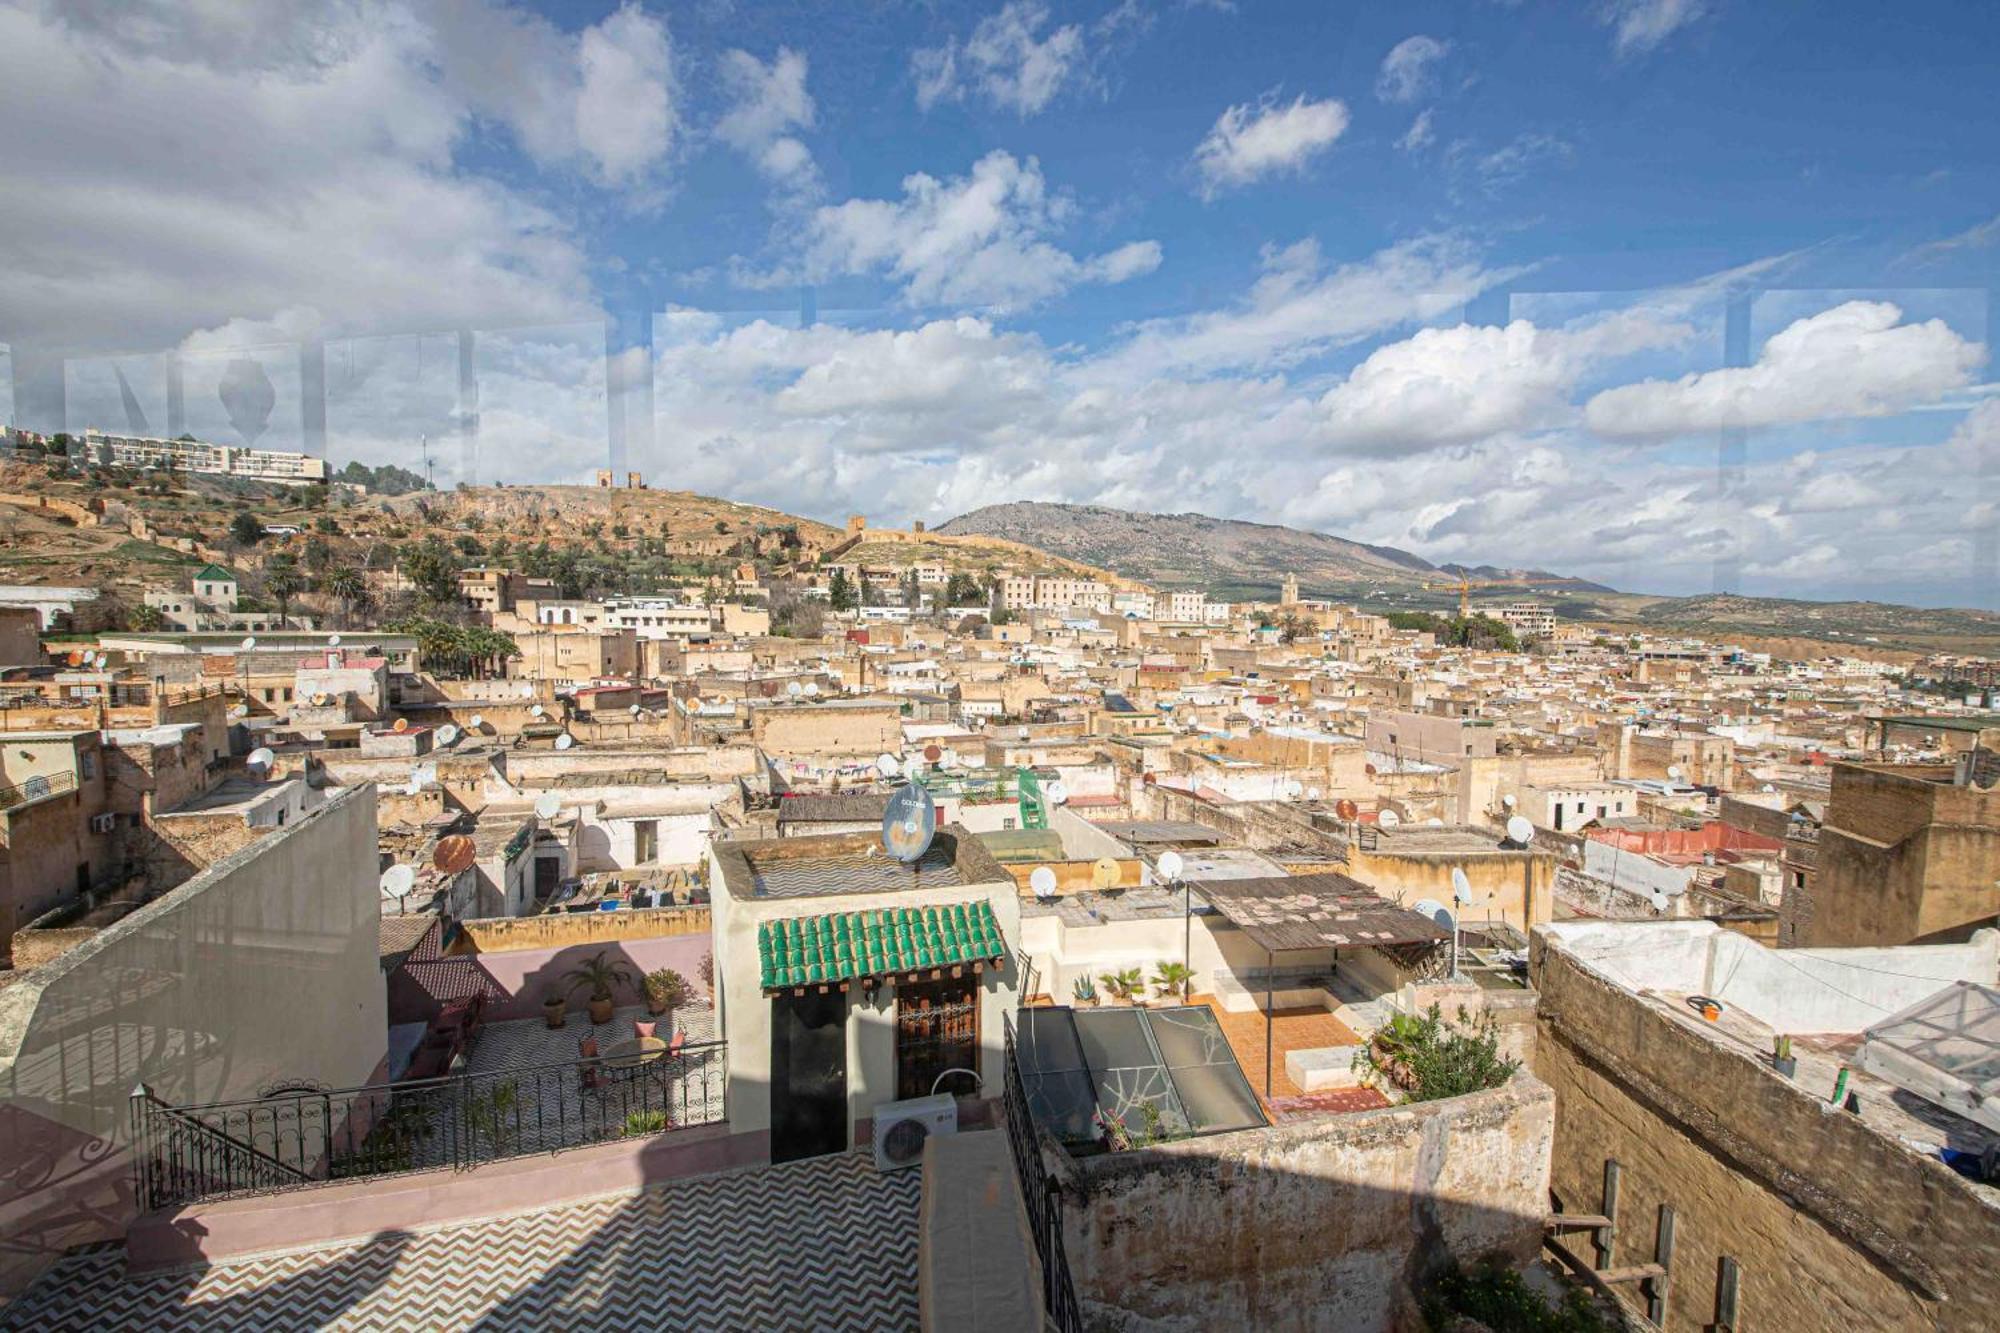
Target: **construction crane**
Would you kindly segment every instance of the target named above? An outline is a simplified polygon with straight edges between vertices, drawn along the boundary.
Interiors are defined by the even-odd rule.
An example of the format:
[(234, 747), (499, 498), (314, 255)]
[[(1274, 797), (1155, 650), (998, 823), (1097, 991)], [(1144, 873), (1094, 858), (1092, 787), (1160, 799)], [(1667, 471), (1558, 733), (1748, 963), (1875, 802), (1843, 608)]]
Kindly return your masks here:
[(1469, 619), (1469, 591), (1474, 588), (1521, 588), (1574, 586), (1578, 580), (1561, 577), (1521, 577), (1510, 579), (1472, 579), (1461, 573), (1453, 581), (1442, 583), (1425, 582), (1422, 586), (1426, 591), (1457, 591), (1459, 599), (1459, 619)]

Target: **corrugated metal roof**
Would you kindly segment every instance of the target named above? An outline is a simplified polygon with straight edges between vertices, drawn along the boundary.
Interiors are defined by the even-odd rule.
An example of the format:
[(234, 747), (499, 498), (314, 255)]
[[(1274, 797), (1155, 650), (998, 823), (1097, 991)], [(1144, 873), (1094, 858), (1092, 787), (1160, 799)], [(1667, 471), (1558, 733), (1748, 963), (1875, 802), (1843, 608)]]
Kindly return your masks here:
[(1256, 879), (1197, 880), (1194, 887), (1224, 916), (1269, 951), (1432, 943), (1448, 938), (1444, 929), (1427, 917), (1388, 901), (1366, 885), (1345, 875), (1329, 873)]

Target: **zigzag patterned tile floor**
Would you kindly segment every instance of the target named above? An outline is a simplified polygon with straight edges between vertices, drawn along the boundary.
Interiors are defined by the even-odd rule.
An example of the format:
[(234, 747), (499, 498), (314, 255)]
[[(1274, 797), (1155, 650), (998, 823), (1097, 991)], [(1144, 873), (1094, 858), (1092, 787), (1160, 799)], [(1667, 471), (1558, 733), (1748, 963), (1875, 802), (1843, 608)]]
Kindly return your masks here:
[(0, 1315), (0, 1330), (274, 1330), (671, 1328), (677, 1330), (905, 1330), (918, 1325), (916, 1231), (920, 1184), (917, 1171), (878, 1174), (866, 1154), (848, 1154), (676, 1181), (644, 1192), (419, 1233), (388, 1233), (358, 1245), (228, 1264), (206, 1270), (126, 1278), (119, 1249), (101, 1248), (68, 1256)]

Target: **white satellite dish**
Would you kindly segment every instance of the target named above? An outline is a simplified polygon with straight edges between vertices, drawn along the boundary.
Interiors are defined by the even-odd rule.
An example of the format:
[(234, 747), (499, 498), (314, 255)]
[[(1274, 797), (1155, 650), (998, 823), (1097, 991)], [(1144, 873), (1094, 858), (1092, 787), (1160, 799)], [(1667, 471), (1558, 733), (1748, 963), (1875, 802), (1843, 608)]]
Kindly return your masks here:
[(1469, 880), (1462, 868), (1454, 867), (1451, 873), (1451, 880), (1453, 887), (1453, 895), (1456, 902), (1463, 904), (1469, 904), (1472, 900), (1472, 892)]
[(483, 729), (485, 721), (482, 714), (475, 713), (469, 720), (469, 728), (473, 731), (478, 731)]
[(819, 686), (814, 682), (809, 681), (804, 684), (803, 691), (806, 696), (816, 696), (819, 692)]
[(1454, 930), (1454, 916), (1450, 909), (1436, 900), (1427, 898), (1418, 900), (1411, 909), (1429, 918), (1446, 930)]
[(545, 716), (545, 710), (543, 705), (537, 703), (531, 706), (530, 711), (531, 716), (538, 718)]
[(1045, 865), (1036, 867), (1029, 877), (1030, 886), (1038, 899), (1047, 899), (1055, 896), (1057, 888), (1057, 877), (1051, 868)]
[(556, 737), (554, 743), (556, 750), (567, 750), (575, 744), (574, 738), (571, 734), (564, 732)]
[(536, 798), (533, 808), (536, 815), (543, 820), (553, 820), (561, 811), (561, 799), (555, 792), (544, 792)]
[(634, 704), (629, 707), (628, 711), (631, 716), (636, 718), (641, 715), (642, 711), (641, 705)]
[(1378, 827), (1393, 829), (1399, 826), (1402, 818), (1393, 809), (1383, 809), (1378, 815)]
[(1669, 904), (1669, 897), (1663, 892), (1655, 888), (1650, 894), (1649, 899), (1652, 906), (1656, 911), (1665, 911)]
[(254, 636), (246, 636), (241, 642), (240, 646), (242, 650), (247, 651), (254, 649), (257, 641)]
[(338, 647), (341, 643), (342, 637), (338, 632), (327, 635), (327, 643), (329, 647)]
[(1772, 794), (1776, 793), (1777, 789), (1774, 784), (1766, 783), (1761, 788), (1762, 793), (1767, 794)]
[(1533, 824), (1523, 816), (1516, 815), (1509, 818), (1506, 823), (1506, 832), (1509, 839), (1523, 847), (1531, 843), (1535, 832)]
[(1668, 778), (1675, 781), (1679, 781), (1683, 775), (1683, 770), (1678, 766), (1668, 766), (1667, 773)]
[(1068, 801), (1069, 795), (1065, 784), (1058, 780), (1049, 784), (1045, 790), (1045, 795), (1052, 804), (1061, 805)]
[(246, 758), (246, 765), (253, 770), (268, 771), (274, 764), (276, 758), (274, 751), (267, 747), (257, 747)]
[(439, 743), (444, 746), (451, 746), (458, 740), (461, 734), (459, 728), (455, 725), (447, 723), (439, 729), (437, 737)]
[(1322, 798), (1322, 789), (1317, 786), (1307, 788), (1306, 795), (1309, 800), (1317, 801)]
[(380, 876), (381, 889), (386, 896), (401, 897), (413, 888), (415, 881), (415, 872), (412, 866), (400, 863), (392, 866)]
[(786, 687), (786, 694), (796, 697), (803, 693), (803, 686), (798, 680), (789, 681)]
[(246, 704), (239, 703), (230, 709), (230, 716), (239, 719), (247, 717), (249, 710)]
[(1177, 851), (1169, 850), (1160, 855), (1156, 864), (1157, 873), (1164, 879), (1170, 882), (1179, 882), (1185, 867), (1184, 859)]
[(1517, 802), (1516, 798), (1511, 792), (1502, 796), (1501, 800), (1504, 807), (1510, 809), (1514, 808)]
[(886, 752), (879, 756), (876, 762), (876, 769), (881, 776), (893, 778), (898, 775), (902, 768), (897, 756)]
[(1443, 827), (1444, 821), (1440, 818), (1436, 817), (1432, 817), (1425, 820), (1426, 827)]

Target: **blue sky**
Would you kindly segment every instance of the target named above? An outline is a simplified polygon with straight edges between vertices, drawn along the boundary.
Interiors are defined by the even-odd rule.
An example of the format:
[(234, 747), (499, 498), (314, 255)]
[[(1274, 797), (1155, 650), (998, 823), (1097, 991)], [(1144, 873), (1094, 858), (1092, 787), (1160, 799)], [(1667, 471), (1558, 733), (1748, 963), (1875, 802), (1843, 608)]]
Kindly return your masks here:
[[(234, 360), (264, 366), (282, 404), (259, 441), (310, 444), (299, 347), (326, 348), (329, 454), (413, 462), (428, 435), (441, 480), (579, 481), (611, 456), (651, 479), (829, 518), (942, 519), (985, 502), (1030, 498), (1206, 512), (1324, 529), (1445, 559), (1558, 568), (1627, 587), (1994, 605), (2000, 422), (1987, 346), (2000, 330), (2000, 134), (1991, 89), (2000, 17), (1983, 5), (1775, 5), (1726, 0), (1426, 5), (1124, 3), (523, 5), (477, 0), (68, 5), (0, 2), (0, 276), (1, 412), (32, 424), (124, 426), (167, 422), (170, 353), (182, 364), (181, 425), (221, 436), (235, 430), (214, 388)], [(477, 435), (458, 378), (458, 329), (476, 339)]]

